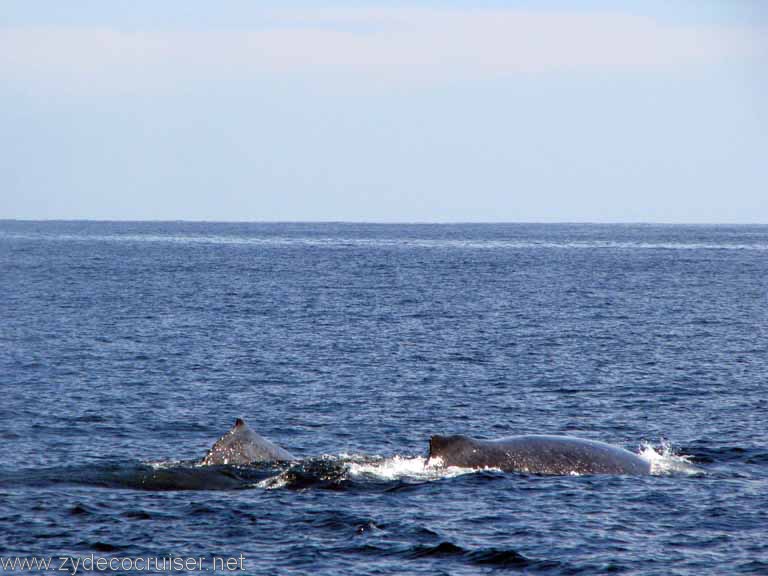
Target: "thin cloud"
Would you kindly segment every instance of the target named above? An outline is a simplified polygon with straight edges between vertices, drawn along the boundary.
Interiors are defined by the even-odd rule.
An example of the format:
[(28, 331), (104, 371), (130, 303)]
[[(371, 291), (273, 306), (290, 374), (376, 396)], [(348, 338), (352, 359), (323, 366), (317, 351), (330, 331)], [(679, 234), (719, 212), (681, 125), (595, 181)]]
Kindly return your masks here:
[(273, 72), (295, 74), (336, 74), (366, 80), (427, 81), (558, 70), (618, 70), (675, 68), (762, 57), (766, 54), (765, 29), (729, 26), (676, 26), (662, 24), (650, 18), (616, 13), (559, 13), (501, 10), (392, 9), (272, 13), (268, 25), (251, 28), (217, 29), (208, 31), (160, 30), (129, 32), (96, 27), (0, 28), (0, 71), (5, 83), (46, 86), (53, 82), (73, 89), (158, 84), (215, 77), (244, 77)]

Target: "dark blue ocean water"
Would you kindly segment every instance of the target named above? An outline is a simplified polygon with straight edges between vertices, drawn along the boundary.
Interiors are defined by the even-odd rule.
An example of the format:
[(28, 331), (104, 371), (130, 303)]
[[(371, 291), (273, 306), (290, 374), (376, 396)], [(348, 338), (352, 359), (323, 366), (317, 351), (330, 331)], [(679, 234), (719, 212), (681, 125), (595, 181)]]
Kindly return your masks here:
[[(768, 226), (235, 224), (32, 222), (0, 221), (0, 557), (196, 558), (210, 574), (214, 557), (244, 557), (244, 574), (477, 574), (507, 572), (538, 574), (768, 574)], [(486, 470), (471, 473), (424, 471), (428, 438), (434, 433), (462, 433), (488, 438), (527, 433), (567, 434), (614, 443), (652, 460), (652, 476), (537, 476)], [(259, 432), (304, 458), (292, 466), (198, 468), (194, 462), (240, 416)]]

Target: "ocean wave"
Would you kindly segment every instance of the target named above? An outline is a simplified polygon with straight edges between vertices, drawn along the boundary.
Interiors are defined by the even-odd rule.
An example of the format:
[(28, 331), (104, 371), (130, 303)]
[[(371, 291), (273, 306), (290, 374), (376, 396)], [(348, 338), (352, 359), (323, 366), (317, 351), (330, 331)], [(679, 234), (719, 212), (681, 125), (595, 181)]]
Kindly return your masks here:
[(39, 240), (57, 242), (161, 243), (179, 245), (205, 245), (287, 247), (325, 247), (330, 248), (447, 249), (496, 250), (534, 249), (575, 249), (654, 250), (705, 250), (768, 251), (768, 242), (738, 243), (722, 243), (661, 240), (657, 242), (647, 241), (622, 241), (593, 239), (580, 241), (568, 240), (557, 241), (549, 240), (494, 240), (407, 238), (374, 238), (326, 236), (269, 236), (149, 234), (65, 234), (43, 233), (0, 233), (0, 237), (12, 240)]

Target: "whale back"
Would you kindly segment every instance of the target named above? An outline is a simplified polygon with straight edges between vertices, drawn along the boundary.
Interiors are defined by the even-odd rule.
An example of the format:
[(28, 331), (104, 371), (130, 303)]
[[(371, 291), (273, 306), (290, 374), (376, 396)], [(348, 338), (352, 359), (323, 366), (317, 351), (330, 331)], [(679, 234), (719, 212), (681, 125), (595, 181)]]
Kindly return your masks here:
[(204, 465), (223, 465), (227, 464), (242, 465), (261, 462), (282, 461), (290, 461), (296, 459), (291, 453), (254, 432), (242, 419), (238, 418), (232, 428), (219, 439), (213, 445), (201, 462)]
[(497, 468), (505, 471), (538, 474), (566, 475), (575, 474), (610, 474), (641, 475), (650, 473), (650, 463), (622, 448), (601, 442), (565, 436), (530, 435), (509, 437), (496, 440), (479, 440), (465, 436), (433, 436), (430, 440), (428, 463), (469, 468)]

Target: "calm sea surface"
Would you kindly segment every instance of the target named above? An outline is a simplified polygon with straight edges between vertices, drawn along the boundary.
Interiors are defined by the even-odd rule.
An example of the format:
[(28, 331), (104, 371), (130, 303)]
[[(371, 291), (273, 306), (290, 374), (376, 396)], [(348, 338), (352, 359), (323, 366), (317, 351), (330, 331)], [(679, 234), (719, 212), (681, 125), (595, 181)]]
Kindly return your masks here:
[[(86, 561), (119, 559), (124, 574), (214, 573), (213, 563), (227, 558), (237, 574), (478, 574), (512, 572), (535, 574), (768, 574), (768, 226), (231, 224), (34, 222), (0, 221), (0, 560), (54, 558), (47, 572), (25, 568), (14, 573), (58, 574), (62, 555), (70, 572), (91, 573)], [(529, 433), (566, 434), (615, 443), (652, 460), (652, 476), (541, 476), (482, 471), (424, 469), (430, 434), (461, 433), (487, 438)], [(199, 468), (195, 462), (238, 417), (303, 459), (295, 465)], [(194, 567), (144, 571), (138, 560), (198, 559)]]

